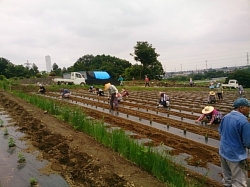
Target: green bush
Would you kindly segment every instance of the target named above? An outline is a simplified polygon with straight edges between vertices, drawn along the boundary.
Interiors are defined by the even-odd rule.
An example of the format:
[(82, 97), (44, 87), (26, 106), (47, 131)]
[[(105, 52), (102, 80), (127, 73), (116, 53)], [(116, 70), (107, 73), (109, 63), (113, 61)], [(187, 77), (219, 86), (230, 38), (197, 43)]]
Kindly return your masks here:
[(3, 75), (0, 75), (0, 80), (3, 80), (7, 78)]

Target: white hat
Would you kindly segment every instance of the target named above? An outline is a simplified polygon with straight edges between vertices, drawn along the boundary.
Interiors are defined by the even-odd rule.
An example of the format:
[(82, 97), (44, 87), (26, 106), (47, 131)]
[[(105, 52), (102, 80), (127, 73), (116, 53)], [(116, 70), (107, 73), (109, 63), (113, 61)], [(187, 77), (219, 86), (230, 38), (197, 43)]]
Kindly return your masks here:
[(203, 114), (207, 114), (212, 112), (214, 109), (214, 107), (212, 106), (206, 106), (202, 111)]
[(110, 89), (109, 88), (111, 84), (110, 83), (107, 83), (106, 85), (105, 83), (104, 90)]
[(39, 86), (42, 86), (42, 84), (39, 84)]

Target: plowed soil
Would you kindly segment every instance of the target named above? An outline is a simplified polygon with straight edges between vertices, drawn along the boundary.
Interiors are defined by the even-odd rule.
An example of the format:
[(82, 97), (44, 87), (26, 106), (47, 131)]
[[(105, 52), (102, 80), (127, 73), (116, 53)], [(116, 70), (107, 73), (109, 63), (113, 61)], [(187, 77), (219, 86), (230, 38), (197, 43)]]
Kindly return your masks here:
[(167, 186), (159, 181), (151, 175), (146, 172), (141, 170), (132, 163), (124, 159), (114, 152), (98, 143), (92, 138), (80, 132), (74, 131), (69, 125), (58, 120), (54, 117), (20, 99), (15, 97), (9, 93), (0, 91), (0, 102), (11, 115), (19, 129), (26, 134), (25, 139), (30, 140), (33, 147), (41, 151), (43, 159), (50, 161), (48, 166), (42, 171), (45, 173), (51, 173), (55, 172), (60, 174), (67, 180), (70, 185), (75, 187), (84, 186), (105, 186), (109, 187), (114, 186), (120, 187), (125, 186), (139, 186), (150, 187), (154, 186), (161, 187)]
[[(43, 158), (50, 161), (50, 165), (44, 172), (58, 171), (72, 186), (156, 186), (167, 186), (148, 174), (141, 170), (131, 163), (125, 160), (115, 153), (94, 141), (93, 139), (80, 132), (75, 131), (67, 124), (57, 120), (56, 118), (5, 92), (0, 92), (0, 101), (4, 106), (14, 117), (21, 131), (27, 134), (26, 138), (31, 140), (34, 147), (40, 150), (43, 154)], [(211, 138), (219, 140), (219, 136), (216, 125), (212, 127), (195, 125), (179, 120), (159, 117), (156, 112), (164, 112), (168, 115), (173, 115), (193, 120), (197, 119), (197, 116), (191, 114), (191, 112), (195, 112), (199, 113), (206, 104), (206, 98), (200, 96), (200, 93), (183, 94), (175, 92), (171, 93), (171, 106), (176, 111), (170, 110), (165, 110), (155, 107), (157, 102), (151, 102), (153, 97), (156, 101), (157, 92), (149, 92), (144, 95), (145, 100), (141, 100), (141, 93), (134, 93), (121, 104), (118, 111), (126, 114), (172, 126), (181, 129), (185, 129), (189, 132), (202, 135), (206, 134)], [(145, 126), (141, 124), (119, 116), (115, 116), (111, 114), (103, 113), (99, 110), (83, 107), (83, 110), (90, 116), (97, 119), (102, 119), (113, 126), (118, 126), (124, 129), (138, 134), (138, 138), (148, 138), (152, 139), (154, 145), (164, 144), (175, 149), (171, 154), (176, 155), (180, 153), (186, 153), (192, 156), (188, 161), (190, 165), (206, 167), (207, 163), (211, 163), (220, 166), (218, 148), (212, 147), (203, 143), (196, 142), (149, 126)], [(76, 103), (85, 103), (99, 107), (108, 109), (109, 105), (106, 97), (98, 97), (83, 90), (75, 90), (71, 98), (72, 104), (64, 100), (59, 101), (70, 106), (74, 107)], [(231, 109), (230, 104), (221, 103), (220, 111), (227, 114)], [(218, 182), (207, 179), (205, 186), (222, 186)], [(146, 110), (153, 110), (157, 114), (151, 114), (139, 110), (135, 111), (128, 107), (138, 108)], [(190, 176), (203, 180), (202, 176), (188, 170)], [(49, 92), (45, 94), (51, 97), (59, 97), (58, 93)], [(182, 110), (189, 111), (190, 114), (181, 112)]]

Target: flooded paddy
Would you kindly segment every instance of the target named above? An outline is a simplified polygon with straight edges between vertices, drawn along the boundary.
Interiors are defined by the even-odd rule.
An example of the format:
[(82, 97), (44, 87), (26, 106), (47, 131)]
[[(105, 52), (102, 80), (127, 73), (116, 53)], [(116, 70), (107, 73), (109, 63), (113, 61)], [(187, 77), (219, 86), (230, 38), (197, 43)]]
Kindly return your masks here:
[[(0, 187), (14, 187), (16, 186), (21, 187), (25, 187), (30, 186), (30, 178), (35, 178), (38, 182), (39, 186), (48, 187), (62, 186), (63, 187), (70, 187), (67, 183), (60, 175), (56, 174), (45, 174), (40, 170), (47, 166), (47, 161), (39, 159), (39, 151), (33, 151), (35, 152), (28, 151), (29, 143), (22, 139), (24, 136), (24, 134), (18, 131), (14, 124), (16, 123), (14, 119), (10, 117), (6, 111), (0, 106), (0, 118), (4, 125), (0, 129)], [(25, 157), (26, 162), (22, 163), (18, 163), (18, 155), (21, 154)], [(14, 140), (16, 145), (13, 147), (9, 147), (8, 143), (11, 136)], [(6, 128), (8, 133), (6, 136)]]

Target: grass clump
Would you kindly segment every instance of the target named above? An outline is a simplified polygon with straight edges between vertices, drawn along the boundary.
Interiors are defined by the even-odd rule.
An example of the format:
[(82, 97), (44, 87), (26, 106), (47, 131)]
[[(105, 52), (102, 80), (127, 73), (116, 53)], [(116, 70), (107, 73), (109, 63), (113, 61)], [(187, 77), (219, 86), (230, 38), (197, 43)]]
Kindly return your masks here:
[(38, 181), (33, 177), (29, 179), (30, 185), (33, 186), (38, 184)]
[(10, 137), (8, 143), (9, 148), (10, 147), (14, 147), (16, 145), (15, 142), (14, 138)]
[(23, 163), (26, 162), (26, 158), (25, 157), (22, 153), (18, 153), (18, 161), (19, 163)]

